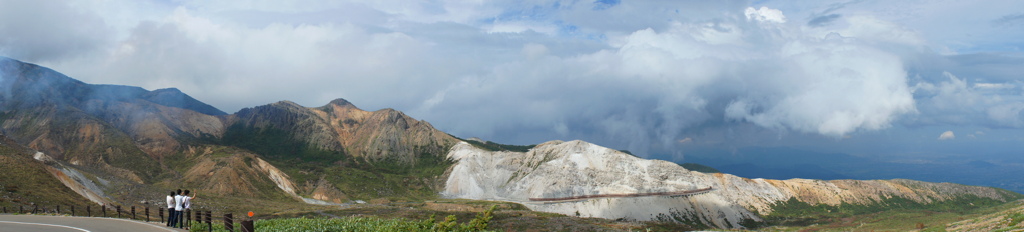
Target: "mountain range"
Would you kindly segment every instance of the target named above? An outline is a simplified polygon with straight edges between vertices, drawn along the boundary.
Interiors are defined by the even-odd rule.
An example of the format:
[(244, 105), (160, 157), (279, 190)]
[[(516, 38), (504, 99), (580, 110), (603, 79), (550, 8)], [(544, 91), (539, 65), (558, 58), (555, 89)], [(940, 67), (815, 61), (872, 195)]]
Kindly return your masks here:
[[(341, 98), (318, 107), (306, 107), (287, 101), (246, 108), (230, 115), (175, 89), (146, 90), (138, 87), (87, 84), (44, 67), (0, 57), (0, 160), (4, 167), (18, 167), (0, 172), (4, 206), (91, 201), (100, 204), (146, 204), (158, 207), (168, 189), (189, 188), (203, 194), (206, 208), (238, 209), (255, 199), (262, 200), (270, 211), (317, 205), (340, 205), (362, 201), (416, 201), (456, 198), (517, 202), (533, 210), (583, 217), (677, 222), (697, 227), (732, 228), (757, 227), (821, 212), (865, 213), (897, 206), (933, 209), (948, 207), (985, 207), (1022, 198), (1020, 194), (995, 188), (904, 180), (786, 180), (750, 179), (722, 173), (701, 173), (667, 161), (649, 160), (582, 141), (552, 141), (532, 146), (514, 146), (456, 137), (394, 109), (366, 111)], [(530, 198), (562, 198), (579, 196), (676, 192), (708, 188), (712, 190), (695, 195), (609, 197), (557, 202), (538, 202)]]

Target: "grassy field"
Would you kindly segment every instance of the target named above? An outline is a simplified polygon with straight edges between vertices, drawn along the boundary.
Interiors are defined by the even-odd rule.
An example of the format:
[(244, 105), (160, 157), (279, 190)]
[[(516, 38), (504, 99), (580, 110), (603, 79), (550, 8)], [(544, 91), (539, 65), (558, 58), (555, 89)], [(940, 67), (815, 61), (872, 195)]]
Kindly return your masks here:
[(947, 224), (945, 228), (935, 228), (930, 231), (1024, 231), (1024, 199), (1007, 205), (998, 211), (970, 218)]
[(328, 207), (317, 210), (295, 211), (270, 215), (256, 216), (260, 220), (276, 220), (300, 218), (313, 219), (342, 219), (356, 217), (369, 217), (384, 220), (399, 220), (413, 222), (420, 222), (430, 219), (432, 215), (436, 221), (442, 221), (450, 216), (454, 216), (454, 222), (461, 224), (467, 224), (491, 207), (495, 208), (487, 229), (497, 231), (648, 231), (684, 231), (694, 229), (683, 225), (674, 223), (621, 221), (596, 218), (580, 218), (551, 213), (531, 211), (524, 206), (515, 203), (453, 199), (415, 202), (393, 202), (377, 204), (356, 204), (343, 207)]
[[(479, 213), (466, 223), (458, 223), (456, 216), (451, 215), (439, 220), (432, 215), (429, 219), (417, 220), (402, 218), (384, 218), (373, 216), (356, 216), (327, 218), (319, 217), (281, 218), (275, 219), (257, 220), (254, 224), (257, 229), (265, 231), (486, 231), (496, 206)], [(199, 231), (208, 230), (207, 225), (198, 224), (191, 229)], [(227, 231), (223, 225), (214, 225), (213, 231)], [(235, 224), (236, 228), (241, 226)]]
[[(814, 224), (803, 226), (775, 226), (758, 229), (768, 231), (913, 231), (917, 230), (926, 231), (993, 231), (1003, 229), (1013, 230), (1014, 226), (1009, 226), (1015, 216), (1024, 211), (1024, 201), (1016, 201), (990, 207), (978, 208), (958, 212), (912, 209), (903, 209), (887, 210), (881, 212), (831, 218), (823, 216)], [(977, 225), (988, 221), (1007, 222), (1002, 224), (996, 223), (990, 223), (982, 225)], [(1024, 220), (1024, 216), (1020, 216), (1020, 220)], [(1017, 232), (1022, 228), (1016, 228)]]

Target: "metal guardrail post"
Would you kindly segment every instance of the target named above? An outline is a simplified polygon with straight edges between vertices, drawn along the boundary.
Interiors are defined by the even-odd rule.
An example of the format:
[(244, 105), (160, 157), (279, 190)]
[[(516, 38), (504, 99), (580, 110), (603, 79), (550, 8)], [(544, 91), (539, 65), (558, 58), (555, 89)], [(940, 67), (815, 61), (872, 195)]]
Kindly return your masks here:
[(102, 209), (103, 217), (107, 217), (107, 208), (105, 204), (100, 208)]
[(60, 205), (57, 205), (56, 208), (56, 214), (60, 214)]
[(149, 208), (147, 205), (145, 208), (145, 217), (146, 217), (145, 221), (149, 222), (150, 220), (149, 212)]
[(71, 210), (71, 216), (75, 216), (75, 209), (74, 205), (72, 205), (70, 206)]
[(117, 218), (121, 218), (121, 214), (122, 212), (121, 207), (122, 206), (118, 205), (116, 207), (117, 215), (118, 213)]
[(133, 220), (137, 220), (136, 213), (136, 209), (135, 211), (136, 207), (135, 206), (131, 206), (131, 210), (132, 218)]
[(254, 221), (252, 220), (242, 220), (240, 224), (242, 232), (254, 232)]
[(224, 215), (224, 225), (226, 230), (230, 231), (234, 231), (233, 225), (232, 214), (230, 213), (228, 213)]
[(212, 232), (212, 211), (208, 211), (210, 210), (206, 211), (205, 220), (208, 225), (209, 226), (207, 226), (209, 230), (208, 231)]
[(87, 210), (87, 217), (91, 217), (91, 205), (87, 205), (86, 212)]
[(194, 216), (194, 220), (197, 224), (201, 224), (202, 222), (202, 211), (196, 211)]
[(35, 214), (37, 213), (39, 207), (37, 206), (39, 205), (34, 205), (34, 207), (32, 213)]
[(23, 206), (20, 206), (19, 204), (19, 209), (18, 213), (20, 214), (24, 212)]

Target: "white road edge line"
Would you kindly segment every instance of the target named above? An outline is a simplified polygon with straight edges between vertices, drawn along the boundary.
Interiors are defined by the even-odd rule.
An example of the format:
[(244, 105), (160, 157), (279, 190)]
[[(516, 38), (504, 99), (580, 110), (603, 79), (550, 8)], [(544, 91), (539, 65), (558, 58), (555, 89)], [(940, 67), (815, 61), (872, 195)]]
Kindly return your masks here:
[(140, 224), (148, 225), (157, 228), (162, 229), (166, 231), (176, 232), (176, 230), (169, 229), (165, 227), (163, 227), (156, 225), (150, 223), (133, 220), (127, 219), (116, 218), (102, 217), (97, 217), (100, 219), (116, 220), (132, 222)]
[(0, 221), (0, 223), (8, 223), (19, 224), (38, 225), (47, 226), (60, 227), (72, 229), (81, 231), (86, 232), (91, 232), (91, 231), (80, 228), (62, 225), (49, 224), (41, 223), (20, 222), (12, 221)]

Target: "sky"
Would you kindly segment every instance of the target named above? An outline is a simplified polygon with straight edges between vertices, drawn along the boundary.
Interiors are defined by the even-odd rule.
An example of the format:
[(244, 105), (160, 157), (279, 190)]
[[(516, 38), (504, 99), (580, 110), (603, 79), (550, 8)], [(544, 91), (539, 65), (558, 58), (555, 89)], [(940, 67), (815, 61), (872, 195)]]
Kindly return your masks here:
[(88, 83), (130, 85), (148, 89), (175, 88), (227, 112), (287, 100), (312, 108), (341, 97), (366, 110), (396, 108), (454, 135), (514, 144), (535, 144), (550, 140), (583, 140), (649, 157), (685, 162), (686, 147), (786, 146), (867, 156), (911, 158), (946, 156), (973, 156), (989, 160), (1019, 159), (1024, 137), (1024, 1), (832, 1), (617, 1), (527, 1), (365, 1), (261, 0), (239, 1), (163, 0), (0, 0), (0, 55), (43, 65)]

